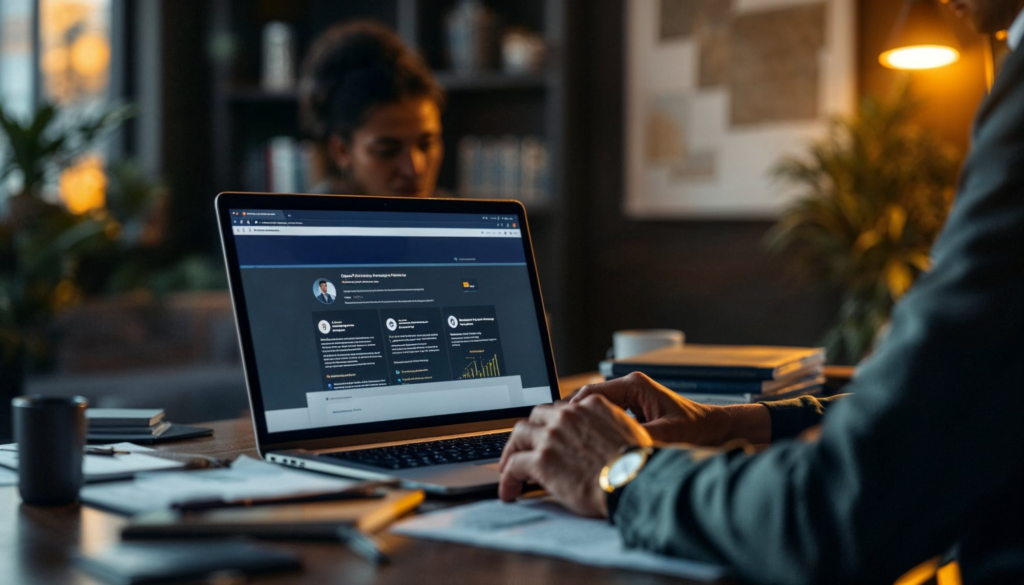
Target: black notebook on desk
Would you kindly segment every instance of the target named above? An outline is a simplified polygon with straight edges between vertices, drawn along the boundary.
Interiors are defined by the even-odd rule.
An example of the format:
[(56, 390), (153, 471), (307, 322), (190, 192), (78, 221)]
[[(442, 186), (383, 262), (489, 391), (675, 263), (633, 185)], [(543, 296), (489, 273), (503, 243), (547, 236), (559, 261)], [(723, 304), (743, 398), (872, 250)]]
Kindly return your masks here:
[(214, 575), (226, 572), (238, 573), (244, 575), (255, 575), (301, 569), (301, 563), (297, 555), (288, 551), (263, 545), (254, 545), (239, 539), (217, 541), (206, 541), (197, 544), (164, 542), (156, 544), (129, 543), (116, 545), (97, 555), (84, 555), (76, 558), (77, 565), (84, 571), (109, 583), (131, 585), (163, 583), (202, 582)]
[(213, 430), (208, 428), (176, 424), (171, 424), (169, 428), (161, 434), (157, 436), (138, 433), (112, 434), (104, 433), (100, 434), (88, 433), (88, 443), (106, 443), (129, 442), (137, 444), (154, 444), (203, 437), (213, 435)]

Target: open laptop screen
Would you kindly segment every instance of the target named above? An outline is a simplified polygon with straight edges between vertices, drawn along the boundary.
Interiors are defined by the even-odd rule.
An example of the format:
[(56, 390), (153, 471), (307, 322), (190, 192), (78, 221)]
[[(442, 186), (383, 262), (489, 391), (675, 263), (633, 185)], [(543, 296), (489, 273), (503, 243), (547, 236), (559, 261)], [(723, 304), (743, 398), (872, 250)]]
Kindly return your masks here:
[(549, 375), (519, 216), (392, 211), (344, 211), (229, 208), (229, 213), (267, 433), (331, 428), (345, 435), (344, 428), (389, 430), (406, 426), (380, 423), (476, 412), (499, 411), (552, 402), (555, 383)]

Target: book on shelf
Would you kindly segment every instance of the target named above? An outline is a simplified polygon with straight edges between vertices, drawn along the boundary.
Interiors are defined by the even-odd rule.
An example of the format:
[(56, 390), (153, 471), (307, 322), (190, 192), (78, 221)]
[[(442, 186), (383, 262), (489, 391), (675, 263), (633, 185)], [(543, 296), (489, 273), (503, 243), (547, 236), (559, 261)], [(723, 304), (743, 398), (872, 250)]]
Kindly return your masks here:
[(825, 359), (825, 348), (809, 348), (770, 346), (740, 346), (687, 344), (683, 346), (660, 349), (622, 360), (607, 360), (607, 364), (601, 364), (602, 374), (609, 378), (622, 377), (637, 370), (655, 379), (677, 379), (682, 380), (711, 379), (773, 381), (793, 376), (800, 372), (811, 368), (823, 366)]
[(259, 192), (296, 193), (307, 192), (314, 187), (312, 173), (312, 144), (289, 136), (276, 136), (263, 144), (252, 147), (246, 152), (243, 164), (243, 185), (246, 190)]
[(528, 205), (542, 204), (549, 198), (549, 158), (547, 148), (542, 139), (532, 136), (518, 137), (509, 135), (501, 137), (483, 137), (467, 135), (458, 142), (458, 191), (461, 196), (475, 198), (502, 199), (517, 199)]

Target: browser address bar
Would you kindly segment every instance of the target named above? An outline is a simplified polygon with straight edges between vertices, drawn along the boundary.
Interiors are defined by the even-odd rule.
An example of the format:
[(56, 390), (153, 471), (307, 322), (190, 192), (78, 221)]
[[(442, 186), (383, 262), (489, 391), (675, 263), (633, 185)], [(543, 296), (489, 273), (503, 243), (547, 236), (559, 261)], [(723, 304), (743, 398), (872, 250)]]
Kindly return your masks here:
[(521, 238), (521, 231), (517, 229), (475, 228), (466, 229), (458, 228), (408, 228), (386, 227), (319, 227), (297, 226), (233, 226), (233, 233), (237, 236), (325, 236), (374, 237), (442, 237), (446, 238), (493, 237)]

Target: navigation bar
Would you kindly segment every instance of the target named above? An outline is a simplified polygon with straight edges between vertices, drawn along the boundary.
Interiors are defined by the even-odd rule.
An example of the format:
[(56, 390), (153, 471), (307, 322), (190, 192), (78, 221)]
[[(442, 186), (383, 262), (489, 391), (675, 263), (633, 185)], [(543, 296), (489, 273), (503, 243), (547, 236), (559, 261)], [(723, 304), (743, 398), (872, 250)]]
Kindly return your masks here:
[(522, 238), (521, 229), (487, 229), (473, 228), (469, 229), (451, 228), (409, 228), (387, 227), (319, 227), (297, 226), (247, 226), (233, 226), (233, 233), (237, 236), (297, 236), (400, 237), (468, 238)]

